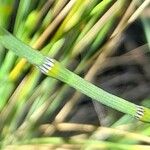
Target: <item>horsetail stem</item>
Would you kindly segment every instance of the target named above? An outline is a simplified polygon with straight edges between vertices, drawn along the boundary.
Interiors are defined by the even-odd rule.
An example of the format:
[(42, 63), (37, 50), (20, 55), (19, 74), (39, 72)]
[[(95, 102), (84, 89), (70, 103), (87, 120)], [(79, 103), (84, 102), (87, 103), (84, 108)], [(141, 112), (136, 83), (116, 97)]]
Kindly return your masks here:
[(46, 57), (45, 60), (40, 68), (42, 72), (48, 76), (53, 77), (66, 83), (72, 87), (78, 90), (84, 94), (99, 102), (100, 102), (103, 104), (119, 111), (130, 115), (134, 117), (139, 120), (146, 122), (150, 122), (150, 109), (146, 108), (142, 106), (136, 105), (121, 98), (107, 92), (101, 89), (85, 80), (80, 77), (74, 73), (70, 71), (61, 65), (60, 63), (53, 59)]
[(107, 92), (96, 86), (91, 83), (90, 83), (79, 76), (72, 72), (67, 69), (57, 61), (53, 59), (43, 56), (40, 52), (36, 51), (30, 47), (20, 41), (0, 26), (0, 43), (6, 48), (11, 50), (17, 55), (20, 57), (23, 57), (27, 59), (30, 63), (35, 65), (40, 69), (42, 73), (46, 74), (46, 75), (57, 79), (62, 81), (62, 82), (66, 83), (77, 90), (97, 101), (102, 103), (103, 104), (119, 111), (130, 115), (134, 117), (139, 120), (146, 122), (150, 122), (150, 109), (147, 108), (142, 106), (136, 105), (121, 98)]
[(35, 65), (39, 65), (43, 62), (44, 56), (40, 53), (36, 51), (16, 38), (11, 34), (3, 28), (1, 26), (0, 29), (0, 43), (6, 48), (11, 50), (17, 55), (20, 57), (23, 57), (27, 59), (30, 63)]

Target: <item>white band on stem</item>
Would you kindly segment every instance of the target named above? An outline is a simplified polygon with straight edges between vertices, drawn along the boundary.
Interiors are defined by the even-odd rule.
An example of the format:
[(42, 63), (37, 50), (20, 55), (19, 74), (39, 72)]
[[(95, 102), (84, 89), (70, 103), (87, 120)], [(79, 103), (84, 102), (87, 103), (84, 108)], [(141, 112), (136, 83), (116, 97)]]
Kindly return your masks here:
[(139, 120), (144, 114), (144, 108), (141, 106), (137, 106), (137, 111), (135, 117), (135, 118)]
[(54, 65), (54, 60), (50, 58), (46, 57), (44, 63), (40, 66), (39, 67), (42, 73), (46, 74), (50, 71), (48, 70), (52, 70), (51, 69)]

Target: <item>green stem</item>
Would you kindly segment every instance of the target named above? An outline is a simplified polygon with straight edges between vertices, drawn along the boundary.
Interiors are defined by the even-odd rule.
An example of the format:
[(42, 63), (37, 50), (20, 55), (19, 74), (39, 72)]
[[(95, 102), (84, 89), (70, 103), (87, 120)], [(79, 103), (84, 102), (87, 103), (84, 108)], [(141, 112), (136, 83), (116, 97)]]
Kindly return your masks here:
[(37, 65), (41, 65), (44, 59), (44, 56), (40, 53), (36, 51), (19, 40), (12, 35), (4, 29), (5, 28), (0, 27), (0, 43), (6, 48), (13, 51), (14, 53), (20, 57), (23, 57), (27, 59), (30, 63), (39, 66)]
[[(150, 109), (146, 108), (142, 106), (136, 105), (135, 104), (125, 100), (124, 99), (109, 93), (96, 86), (91, 83), (90, 83), (74, 73), (70, 71), (63, 66), (58, 62), (57, 61), (52, 59), (46, 58), (46, 59), (42, 66), (40, 66), (42, 72), (51, 77), (53, 77), (57, 79), (62, 81), (62, 82), (66, 83), (77, 90), (97, 101), (102, 103), (103, 104), (119, 111), (130, 115), (142, 121), (146, 122), (150, 122)], [(49, 63), (47, 62), (50, 61)], [(52, 66), (51, 64), (52, 62)]]
[(105, 105), (115, 109), (119, 111), (130, 115), (142, 121), (149, 122), (150, 122), (150, 109), (140, 106), (134, 104), (116, 96), (109, 93), (99, 88), (85, 80), (80, 77), (67, 69), (58, 62), (56, 60), (48, 58), (44, 56), (39, 52), (34, 50), (17, 39), (9, 33), (4, 29), (0, 27), (0, 42), (4, 47), (9, 49), (13, 51), (17, 55), (26, 58), (30, 63), (34, 64), (39, 67), (44, 74), (62, 81), (63, 82), (78, 90), (84, 94), (92, 98), (93, 99), (98, 101)]

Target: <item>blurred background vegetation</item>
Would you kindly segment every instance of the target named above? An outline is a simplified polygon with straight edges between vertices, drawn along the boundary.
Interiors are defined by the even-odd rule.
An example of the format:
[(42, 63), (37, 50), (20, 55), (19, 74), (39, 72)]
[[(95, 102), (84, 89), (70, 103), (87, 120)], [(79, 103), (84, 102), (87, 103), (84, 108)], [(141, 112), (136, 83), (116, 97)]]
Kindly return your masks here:
[[(107, 91), (137, 104), (142, 104), (143, 106), (150, 107), (150, 61), (149, 57), (150, 41), (150, 8), (149, 6), (150, 0), (59, 0), (0, 0), (0, 25), (9, 31), (15, 36), (27, 44), (47, 55), (60, 61), (68, 68), (82, 77)], [(104, 106), (99, 103), (90, 101), (90, 99), (66, 85), (54, 79), (46, 77), (24, 59), (19, 58), (14, 54), (0, 45), (0, 148), (8, 150), (13, 149), (40, 149), (45, 150), (52, 149), (62, 149), (66, 150), (73, 149), (85, 149), (90, 150), (94, 149), (127, 150), (150, 150), (150, 125), (133, 119), (128, 116)]]

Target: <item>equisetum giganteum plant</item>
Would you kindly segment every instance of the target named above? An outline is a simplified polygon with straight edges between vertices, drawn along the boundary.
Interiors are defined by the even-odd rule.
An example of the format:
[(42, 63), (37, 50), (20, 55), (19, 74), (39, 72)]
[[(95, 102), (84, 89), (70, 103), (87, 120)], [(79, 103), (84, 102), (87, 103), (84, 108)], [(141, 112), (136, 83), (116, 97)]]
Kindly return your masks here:
[(142, 106), (136, 105), (121, 98), (111, 94), (99, 88), (83, 79), (74, 73), (65, 68), (61, 63), (53, 59), (43, 55), (39, 52), (26, 45), (17, 39), (0, 26), (0, 43), (6, 48), (11, 50), (17, 55), (25, 58), (31, 63), (38, 67), (41, 71), (41, 72), (50, 77), (60, 80), (65, 83), (76, 89), (95, 100), (96, 100), (107, 106), (111, 107), (119, 111), (130, 115), (134, 117), (139, 120), (146, 122), (150, 122), (150, 109), (147, 108)]
[[(150, 0), (60, 0), (0, 0), (0, 149), (37, 149), (34, 145), (42, 146), (46, 145), (50, 149), (54, 149), (60, 146), (64, 149), (108, 149), (117, 150), (117, 148), (126, 150), (139, 149), (144, 149), (143, 142), (150, 144), (150, 132), (149, 124), (142, 122), (150, 122), (150, 99), (143, 99), (138, 103), (135, 102), (136, 98), (131, 102), (120, 97), (114, 95), (94, 85), (93, 81), (96, 79), (97, 74), (105, 73), (105, 69), (110, 65), (112, 69), (115, 64), (111, 64), (114, 58), (118, 61), (119, 57), (114, 56), (114, 53), (121, 49), (124, 35), (126, 40), (126, 29), (130, 29), (130, 25), (138, 19), (142, 22), (143, 34), (146, 40), (142, 44), (142, 48), (137, 45), (136, 46), (144, 54), (150, 42), (149, 20), (146, 14)], [(83, 95), (90, 97), (91, 101), (89, 110), (84, 111), (89, 122), (85, 124), (84, 120), (80, 123), (73, 120), (76, 116), (75, 109), (80, 115), (80, 109), (77, 104), (80, 103)], [(92, 116), (98, 124), (94, 122), (90, 123), (91, 115), (95, 115), (96, 119)], [(121, 125), (125, 125), (122, 130), (116, 128)], [(106, 105), (107, 112), (103, 111), (104, 107), (102, 104)], [(120, 113), (114, 110), (124, 113), (120, 118)], [(128, 43), (132, 43), (132, 41), (127, 39)], [(96, 106), (99, 102), (98, 111)], [(89, 115), (90, 110), (94, 112)], [(83, 115), (78, 118), (82, 120)], [(67, 140), (65, 140), (67, 131)], [(59, 136), (62, 131), (63, 135)]]

